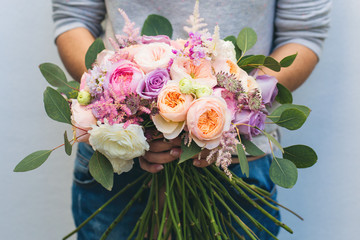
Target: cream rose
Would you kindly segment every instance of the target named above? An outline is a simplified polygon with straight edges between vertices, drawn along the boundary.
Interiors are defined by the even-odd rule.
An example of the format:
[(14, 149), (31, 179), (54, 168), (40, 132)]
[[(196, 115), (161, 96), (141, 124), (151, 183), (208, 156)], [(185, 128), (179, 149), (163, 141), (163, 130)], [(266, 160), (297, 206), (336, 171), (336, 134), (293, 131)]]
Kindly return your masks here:
[(90, 135), (89, 141), (94, 150), (96, 150), (100, 152), (108, 158), (112, 165), (115, 172), (119, 174), (130, 171), (133, 165), (133, 159), (137, 157), (142, 156), (149, 150), (149, 145), (144, 134), (142, 127), (139, 125), (131, 124), (124, 130), (124, 123), (119, 124), (109, 125), (105, 119), (105, 123), (98, 122), (98, 126), (93, 126), (93, 129), (89, 131)]
[(168, 65), (171, 59), (174, 55), (172, 52), (172, 48), (167, 44), (163, 43), (159, 43), (155, 42), (157, 43), (144, 44), (134, 56), (134, 62), (136, 62), (145, 73), (147, 73), (158, 68), (167, 68)]

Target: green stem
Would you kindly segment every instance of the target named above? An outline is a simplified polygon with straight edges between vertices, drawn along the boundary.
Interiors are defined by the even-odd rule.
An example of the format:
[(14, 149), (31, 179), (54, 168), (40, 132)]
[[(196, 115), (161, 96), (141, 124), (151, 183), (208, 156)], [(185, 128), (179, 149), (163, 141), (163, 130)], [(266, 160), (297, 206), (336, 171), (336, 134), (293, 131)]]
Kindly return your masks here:
[[(107, 206), (118, 197), (127, 190), (135, 185), (146, 176), (149, 174), (147, 172), (140, 177), (134, 181), (135, 182), (130, 183), (121, 190), (116, 194), (112, 197), (104, 204), (99, 208), (90, 216), (83, 222), (74, 230), (63, 238), (63, 240), (65, 240), (77, 232), (92, 219), (99, 213)], [(148, 181), (150, 178), (150, 176), (149, 175), (147, 179), (145, 179), (144, 183)]]

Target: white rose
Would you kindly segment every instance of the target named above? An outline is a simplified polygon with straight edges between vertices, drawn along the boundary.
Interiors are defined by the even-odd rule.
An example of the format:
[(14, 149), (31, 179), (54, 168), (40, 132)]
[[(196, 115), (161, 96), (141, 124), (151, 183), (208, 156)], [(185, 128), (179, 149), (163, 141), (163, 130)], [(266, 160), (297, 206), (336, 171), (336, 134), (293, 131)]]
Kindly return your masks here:
[(125, 129), (123, 128), (124, 124), (123, 123), (119, 124), (109, 125), (105, 119), (105, 123), (98, 122), (98, 126), (93, 126), (93, 129), (89, 131), (90, 135), (89, 141), (92, 146), (94, 150), (96, 150), (100, 152), (108, 158), (112, 165), (115, 172), (119, 174), (123, 172), (127, 172), (131, 170), (133, 163), (133, 158), (145, 155), (145, 151), (149, 151), (149, 145), (144, 134), (142, 127), (139, 125), (131, 124)]
[(146, 73), (158, 68), (167, 68), (168, 65), (171, 59), (175, 55), (172, 53), (172, 49), (168, 44), (162, 43), (149, 43), (151, 44), (146, 44), (142, 45), (138, 52), (134, 55), (134, 62), (138, 64), (142, 70)]

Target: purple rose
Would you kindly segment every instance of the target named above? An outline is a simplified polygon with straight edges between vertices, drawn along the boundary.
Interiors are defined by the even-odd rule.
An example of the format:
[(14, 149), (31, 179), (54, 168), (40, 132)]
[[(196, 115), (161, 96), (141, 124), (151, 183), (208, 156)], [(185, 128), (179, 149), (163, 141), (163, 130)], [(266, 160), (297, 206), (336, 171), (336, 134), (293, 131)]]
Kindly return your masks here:
[(136, 91), (141, 97), (145, 99), (149, 99), (156, 98), (158, 95), (160, 91), (170, 78), (168, 71), (166, 69), (158, 68), (146, 74), (145, 76), (139, 84)]
[(170, 39), (169, 37), (165, 35), (149, 36), (143, 35), (142, 38), (142, 43), (145, 44), (153, 43), (157, 42), (164, 43), (170, 45), (171, 45)]
[(256, 81), (258, 84), (261, 91), (262, 96), (262, 100), (265, 105), (267, 105), (267, 103), (270, 107), (275, 99), (275, 98), (278, 93), (278, 90), (276, 85), (278, 81), (277, 80), (275, 77), (267, 75), (261, 75), (256, 77)]
[[(265, 126), (266, 114), (265, 114), (261, 111), (255, 111), (247, 110), (243, 109), (235, 114), (235, 118), (233, 122), (235, 124), (236, 124), (238, 129), (240, 133), (241, 134), (245, 135), (247, 138), (251, 140), (253, 136), (255, 136), (262, 132), (255, 128), (249, 126), (255, 126), (262, 130), (263, 130)], [(240, 125), (242, 124), (247, 124), (245, 125)]]

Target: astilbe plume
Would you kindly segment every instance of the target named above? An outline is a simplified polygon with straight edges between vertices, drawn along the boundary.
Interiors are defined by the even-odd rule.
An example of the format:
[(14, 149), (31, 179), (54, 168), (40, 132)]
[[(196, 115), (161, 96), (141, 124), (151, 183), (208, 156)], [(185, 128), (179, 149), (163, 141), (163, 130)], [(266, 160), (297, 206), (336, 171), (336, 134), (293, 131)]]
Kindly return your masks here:
[(231, 180), (232, 176), (232, 175), (228, 168), (232, 161), (232, 153), (236, 153), (236, 147), (239, 142), (237, 138), (237, 133), (234, 126), (231, 126), (229, 130), (223, 133), (220, 141), (220, 145), (216, 148), (210, 151), (210, 152), (206, 159), (209, 163), (213, 161), (213, 160), (217, 160), (215, 162), (216, 166), (221, 167), (226, 174)]
[(190, 15), (188, 20), (187, 21), (188, 24), (190, 24), (190, 27), (184, 26), (184, 30), (189, 33), (191, 32), (195, 32), (204, 33), (208, 32), (208, 30), (209, 29), (203, 28), (207, 26), (207, 24), (203, 22), (205, 20), (202, 18), (200, 18), (199, 9), (199, 0), (197, 0), (194, 7), (193, 15)]
[(135, 29), (135, 22), (131, 22), (125, 11), (119, 8), (120, 9), (118, 9), (123, 18), (125, 22), (125, 24), (122, 30), (123, 34), (125, 35), (115, 35), (117, 42), (113, 39), (109, 39), (110, 42), (113, 46), (115, 50), (118, 50), (125, 47), (136, 44), (141, 43), (140, 30), (137, 26)]

